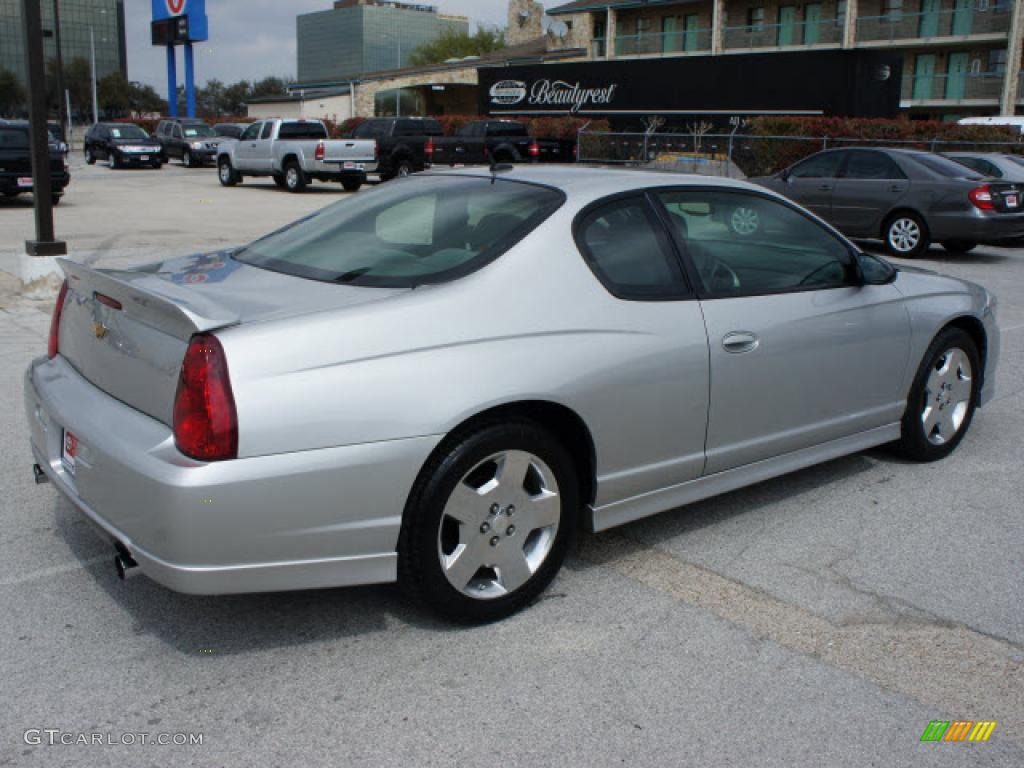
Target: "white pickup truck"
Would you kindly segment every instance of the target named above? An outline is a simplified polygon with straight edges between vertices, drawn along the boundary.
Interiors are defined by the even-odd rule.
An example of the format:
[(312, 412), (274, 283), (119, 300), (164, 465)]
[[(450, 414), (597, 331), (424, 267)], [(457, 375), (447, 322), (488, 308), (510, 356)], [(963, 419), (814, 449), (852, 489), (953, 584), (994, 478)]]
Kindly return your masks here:
[(223, 142), (218, 146), (217, 163), (220, 182), (225, 186), (233, 186), (241, 182), (245, 176), (271, 176), (278, 186), (292, 192), (302, 192), (312, 180), (340, 181), (346, 191), (356, 192), (366, 180), (367, 173), (376, 172), (376, 140), (329, 139), (326, 126), (319, 121), (271, 119), (254, 123), (247, 128), (239, 139)]

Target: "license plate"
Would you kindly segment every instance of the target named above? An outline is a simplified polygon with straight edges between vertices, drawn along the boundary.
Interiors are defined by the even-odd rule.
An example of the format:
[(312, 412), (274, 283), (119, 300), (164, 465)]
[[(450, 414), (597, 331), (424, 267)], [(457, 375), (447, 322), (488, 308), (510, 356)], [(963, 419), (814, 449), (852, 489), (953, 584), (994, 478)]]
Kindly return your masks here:
[(1013, 194), (1005, 196), (1005, 202), (1008, 208), (1014, 208), (1018, 207), (1019, 203), (1019, 198), (1017, 194)]
[(19, 177), (17, 180), (17, 185), (22, 188), (31, 188), (33, 184), (33, 179), (30, 177)]
[(70, 431), (64, 429), (62, 443), (62, 464), (69, 474), (75, 475), (76, 458), (78, 447), (78, 438)]
[(365, 169), (365, 165), (362, 163), (357, 163), (349, 161), (345, 161), (343, 165), (345, 170), (354, 170), (361, 171)]
[(150, 157), (149, 155), (142, 155), (140, 158), (141, 161), (146, 162), (144, 161), (149, 161)]

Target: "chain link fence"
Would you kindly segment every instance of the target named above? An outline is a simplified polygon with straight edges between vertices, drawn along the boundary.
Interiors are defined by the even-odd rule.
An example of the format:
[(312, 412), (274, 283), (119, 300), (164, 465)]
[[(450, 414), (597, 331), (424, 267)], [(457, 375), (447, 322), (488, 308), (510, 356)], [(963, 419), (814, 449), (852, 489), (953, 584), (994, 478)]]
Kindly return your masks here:
[(882, 147), (914, 149), (940, 153), (961, 151), (994, 152), (1024, 155), (1024, 142), (978, 142), (938, 140), (900, 140), (780, 136), (758, 136), (742, 134), (644, 133), (613, 133), (580, 131), (578, 139), (578, 162), (599, 165), (614, 165), (736, 178), (743, 178), (773, 174), (814, 153), (825, 149), (841, 147)]

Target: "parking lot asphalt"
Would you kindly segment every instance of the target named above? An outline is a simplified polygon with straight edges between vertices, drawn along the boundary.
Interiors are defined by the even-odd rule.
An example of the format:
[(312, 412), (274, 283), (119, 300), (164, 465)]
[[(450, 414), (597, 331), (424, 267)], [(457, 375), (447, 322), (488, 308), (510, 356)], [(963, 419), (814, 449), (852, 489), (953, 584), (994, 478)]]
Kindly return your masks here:
[[(980, 282), (998, 294), (1003, 346), (996, 399), (978, 413), (966, 439), (954, 456), (938, 464), (914, 466), (879, 450), (855, 455), (598, 535), (584, 536), (561, 575), (538, 603), (507, 621), (483, 627), (451, 627), (411, 605), (392, 586), (233, 597), (191, 597), (172, 593), (143, 578), (118, 582), (109, 549), (52, 486), (34, 486), (21, 396), (23, 370), (45, 348), (50, 306), (18, 297), (14, 275), (20, 243), (33, 234), (29, 198), (0, 202), (0, 648), (0, 766), (283, 766), (324, 764), (354, 766), (1024, 766), (1024, 382), (1024, 251), (982, 248), (964, 256), (936, 248), (916, 264)], [(70, 192), (57, 210), (58, 234), (69, 241), (73, 257), (105, 266), (124, 266), (243, 242), (348, 195), (337, 185), (316, 184), (309, 195), (287, 195), (267, 180), (223, 190), (212, 170), (113, 171), (76, 162)], [(921, 743), (929, 720), (997, 720), (988, 743)], [(107, 744), (142, 734), (202, 734), (202, 745)], [(103, 744), (51, 745), (28, 729), (102, 735)]]

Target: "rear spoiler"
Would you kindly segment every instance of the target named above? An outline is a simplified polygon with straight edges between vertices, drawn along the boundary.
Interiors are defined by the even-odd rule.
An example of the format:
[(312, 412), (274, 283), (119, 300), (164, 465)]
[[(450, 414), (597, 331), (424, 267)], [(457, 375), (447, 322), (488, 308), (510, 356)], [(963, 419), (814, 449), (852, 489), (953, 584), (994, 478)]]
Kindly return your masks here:
[(69, 287), (78, 295), (93, 298), (94, 294), (99, 293), (119, 303), (125, 314), (141, 323), (186, 341), (195, 334), (239, 324), (240, 320), (238, 316), (200, 294), (149, 273), (93, 269), (64, 258), (57, 260), (68, 279)]

